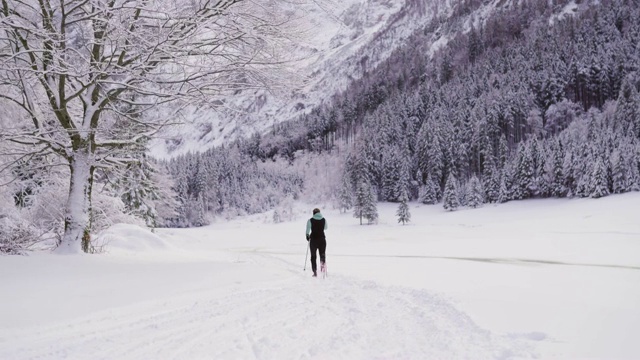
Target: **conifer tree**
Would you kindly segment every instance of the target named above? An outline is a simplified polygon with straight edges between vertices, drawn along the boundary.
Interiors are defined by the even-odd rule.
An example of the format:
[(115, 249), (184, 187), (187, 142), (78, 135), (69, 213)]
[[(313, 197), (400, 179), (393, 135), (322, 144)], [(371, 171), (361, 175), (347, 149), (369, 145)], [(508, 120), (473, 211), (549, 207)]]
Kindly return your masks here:
[(619, 194), (628, 191), (627, 187), (629, 182), (628, 175), (628, 171), (625, 157), (619, 150), (615, 150), (611, 156), (612, 178), (612, 183), (613, 193)]
[(514, 199), (525, 199), (531, 197), (532, 193), (534, 172), (534, 167), (533, 160), (531, 156), (530, 146), (527, 144), (520, 144), (518, 149), (517, 168), (516, 166), (515, 181), (513, 191), (513, 195)]
[(503, 133), (500, 137), (499, 144), (498, 153), (499, 151), (499, 168), (506, 166), (507, 160), (509, 155), (508, 150), (508, 146), (505, 135)]
[(409, 168), (409, 155), (406, 150), (402, 159), (400, 159), (398, 179), (394, 187), (394, 196), (396, 200), (400, 201), (403, 194), (407, 196), (407, 201), (410, 200), (409, 193), (410, 184), (409, 175), (410, 177)]
[(202, 157), (198, 157), (196, 163), (194, 178), (194, 196), (200, 203), (198, 207), (202, 213), (198, 215), (202, 220), (203, 225), (205, 216), (204, 213), (208, 212), (209, 209), (207, 199), (207, 185), (209, 182), (209, 172), (208, 168), (207, 163)]
[(565, 154), (563, 160), (562, 172), (564, 176), (564, 188), (566, 189), (568, 198), (575, 195), (576, 187), (577, 180), (576, 179), (573, 160), (575, 155), (569, 150)]
[(485, 178), (484, 185), (485, 192), (486, 196), (486, 201), (490, 203), (494, 203), (498, 201), (500, 194), (500, 173), (498, 169), (492, 164)]
[(355, 151), (353, 154), (348, 160), (352, 161), (347, 161), (347, 168), (351, 178), (352, 186), (357, 191), (358, 184), (362, 181), (366, 181), (371, 185), (371, 176), (369, 172), (369, 168), (367, 160), (367, 155), (365, 149), (365, 145), (362, 143), (357, 143)]
[(500, 194), (497, 202), (504, 203), (514, 199), (512, 190), (514, 182), (513, 176), (512, 165), (507, 163), (504, 169), (501, 177), (500, 188)]
[(436, 185), (432, 179), (429, 176), (425, 185), (421, 187), (420, 200), (423, 204), (429, 204), (433, 205), (438, 203), (438, 200), (436, 190)]
[[(576, 175), (577, 179), (576, 182), (575, 195), (582, 197), (587, 197), (591, 196), (593, 185), (592, 181), (594, 168), (592, 167), (594, 163), (592, 155), (587, 151), (585, 150), (582, 157), (578, 158), (579, 163), (577, 165), (580, 170)], [(606, 175), (606, 169), (605, 172)]]
[(365, 179), (359, 182), (356, 188), (356, 191), (354, 207), (354, 217), (359, 218), (361, 226), (363, 218), (367, 219), (369, 224), (376, 222), (378, 217), (375, 195), (372, 187), (368, 181)]
[(632, 76), (629, 76), (624, 79), (619, 95), (615, 115), (615, 120), (620, 127), (631, 129), (636, 138), (640, 138), (640, 95), (637, 90)]
[(559, 141), (554, 147), (551, 153), (551, 157), (550, 161), (547, 161), (545, 165), (547, 169), (545, 173), (545, 181), (548, 185), (548, 194), (555, 197), (562, 197), (566, 195), (567, 191), (565, 186), (564, 169), (563, 162), (564, 164), (564, 155)]
[(157, 163), (155, 163), (153, 168), (157, 170), (152, 173), (151, 179), (154, 184), (156, 190), (151, 193), (155, 195), (151, 198), (151, 205), (154, 209), (156, 214), (155, 222), (151, 226), (166, 227), (171, 225), (173, 221), (178, 218), (180, 205), (178, 193), (174, 191), (175, 181), (171, 176), (165, 165)]
[(338, 196), (339, 206), (340, 212), (346, 212), (352, 208), (354, 201), (354, 197), (351, 182), (349, 177), (350, 177), (346, 170), (343, 174)]
[(454, 175), (450, 173), (447, 179), (444, 192), (443, 199), (443, 206), (445, 210), (452, 211), (456, 210), (460, 205), (459, 198), (459, 194), (457, 185), (457, 181)]
[(629, 173), (627, 185), (627, 189), (630, 191), (640, 191), (640, 144), (636, 143), (635, 148), (635, 152), (631, 146), (628, 153), (629, 159), (627, 160), (628, 164)]
[(599, 158), (593, 165), (593, 170), (591, 174), (590, 195), (593, 198), (598, 198), (609, 195), (609, 190), (607, 184), (607, 171), (603, 161)]
[(534, 138), (532, 145), (532, 157), (534, 165), (534, 175), (532, 191), (532, 196), (536, 196), (547, 197), (550, 191), (550, 187), (546, 180), (547, 178), (547, 168), (546, 163), (547, 159), (546, 154), (546, 148)]
[(467, 189), (468, 181), (466, 184), (462, 184), (462, 182), (458, 183), (458, 195), (459, 207), (466, 206), (467, 206), (467, 193), (468, 195)]
[(113, 170), (113, 174), (117, 178), (110, 186), (111, 191), (119, 196), (125, 206), (127, 212), (145, 221), (146, 225), (153, 228), (158, 225), (158, 216), (155, 204), (165, 196), (171, 192), (170, 188), (164, 190), (159, 187), (158, 180), (162, 175), (157, 169), (155, 164), (142, 153), (138, 162), (133, 162), (128, 164), (122, 168)]
[(474, 174), (469, 181), (467, 185), (467, 195), (466, 197), (467, 201), (466, 205), (472, 208), (476, 208), (482, 206), (485, 200), (484, 197), (484, 189), (481, 182), (479, 180)]
[(423, 177), (422, 181), (426, 183), (427, 177), (431, 177), (433, 181), (439, 184), (442, 180), (442, 173), (444, 166), (444, 162), (442, 150), (440, 144), (440, 136), (437, 125), (435, 125), (438, 120), (430, 118), (423, 122), (417, 137), (416, 154), (417, 165), (422, 173)]
[(407, 202), (408, 202), (408, 197), (406, 191), (401, 194), (400, 199), (400, 203), (397, 211), (396, 214), (398, 217), (398, 222), (404, 224), (410, 221), (411, 216)]
[(381, 194), (384, 201), (394, 202), (398, 200), (398, 195), (396, 186), (400, 180), (400, 161), (398, 153), (395, 149), (388, 148), (383, 154), (382, 169), (381, 176), (382, 174)]
[(364, 205), (364, 215), (368, 222), (368, 224), (372, 224), (377, 223), (378, 217), (377, 207), (377, 203), (376, 199), (377, 197), (373, 187), (368, 186), (369, 191), (367, 192), (368, 196)]

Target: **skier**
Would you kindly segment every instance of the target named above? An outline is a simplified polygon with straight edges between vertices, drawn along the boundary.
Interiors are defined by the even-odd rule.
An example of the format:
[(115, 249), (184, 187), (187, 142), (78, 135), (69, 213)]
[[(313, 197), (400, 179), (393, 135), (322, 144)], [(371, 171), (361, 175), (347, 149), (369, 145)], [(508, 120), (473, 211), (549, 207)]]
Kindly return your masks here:
[(313, 273), (313, 277), (317, 276), (316, 254), (316, 250), (318, 250), (320, 255), (321, 271), (325, 271), (325, 261), (326, 239), (324, 231), (328, 228), (326, 219), (323, 216), (318, 208), (314, 208), (313, 211), (313, 217), (308, 220), (306, 227), (306, 238), (309, 244), (311, 255), (311, 261)]

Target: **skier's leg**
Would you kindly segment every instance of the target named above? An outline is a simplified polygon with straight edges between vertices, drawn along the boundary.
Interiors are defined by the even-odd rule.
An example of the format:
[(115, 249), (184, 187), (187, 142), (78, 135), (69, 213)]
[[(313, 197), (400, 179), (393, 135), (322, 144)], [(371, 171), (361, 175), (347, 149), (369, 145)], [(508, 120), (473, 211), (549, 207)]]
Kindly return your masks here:
[(319, 251), (320, 255), (320, 259), (321, 263), (325, 263), (326, 259), (326, 240), (324, 239), (322, 240), (321, 240), (318, 246)]
[(310, 249), (311, 257), (310, 257), (312, 268), (313, 273), (315, 274), (317, 269), (316, 258), (317, 247), (315, 241), (311, 240), (309, 246), (310, 244)]
[(327, 275), (326, 256), (326, 240), (324, 239), (320, 241), (319, 247), (321, 266), (321, 270), (322, 276), (324, 279)]

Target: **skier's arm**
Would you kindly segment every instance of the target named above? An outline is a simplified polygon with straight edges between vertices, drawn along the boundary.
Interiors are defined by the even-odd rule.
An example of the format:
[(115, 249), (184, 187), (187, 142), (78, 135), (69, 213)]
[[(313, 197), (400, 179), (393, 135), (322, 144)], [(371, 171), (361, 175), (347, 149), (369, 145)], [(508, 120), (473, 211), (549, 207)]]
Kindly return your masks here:
[(328, 228), (328, 223), (325, 217), (324, 222), (324, 230), (327, 230)]
[(308, 238), (311, 232), (311, 223), (310, 218), (307, 222), (306, 229), (306, 237)]

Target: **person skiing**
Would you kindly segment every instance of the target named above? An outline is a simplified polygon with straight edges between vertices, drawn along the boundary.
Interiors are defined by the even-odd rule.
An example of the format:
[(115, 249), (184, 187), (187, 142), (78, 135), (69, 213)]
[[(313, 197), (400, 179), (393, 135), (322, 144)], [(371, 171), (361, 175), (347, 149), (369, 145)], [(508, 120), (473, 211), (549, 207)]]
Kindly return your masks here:
[(313, 216), (307, 221), (306, 230), (306, 238), (309, 243), (309, 246), (311, 254), (311, 261), (313, 273), (313, 277), (317, 277), (316, 251), (319, 251), (321, 267), (322, 272), (325, 268), (325, 264), (326, 258), (325, 254), (326, 248), (326, 242), (325, 231), (328, 227), (326, 219), (323, 216), (318, 208), (314, 208), (313, 211)]

